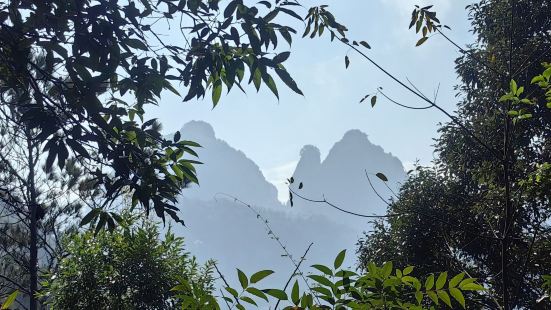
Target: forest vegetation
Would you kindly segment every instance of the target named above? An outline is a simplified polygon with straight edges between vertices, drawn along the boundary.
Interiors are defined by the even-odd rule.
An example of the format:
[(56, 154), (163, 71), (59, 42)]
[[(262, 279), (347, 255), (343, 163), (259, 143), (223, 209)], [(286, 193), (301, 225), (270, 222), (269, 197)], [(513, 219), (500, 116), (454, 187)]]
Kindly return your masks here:
[[(409, 28), (419, 36), (415, 45), (427, 48), (433, 36), (441, 36), (462, 55), (454, 62), (458, 78), (456, 111), (449, 112), (411, 83), (400, 78), (371, 56), (369, 39), (354, 38), (326, 4), (294, 0), (245, 1), (241, 0), (11, 0), (0, 3), (0, 299), (3, 309), (278, 309), (551, 309), (551, 0), (480, 0), (466, 7), (475, 42), (463, 47), (451, 39), (452, 30), (439, 19), (438, 6), (413, 6)], [(299, 199), (322, 204), (354, 216), (371, 218), (373, 228), (357, 242), (357, 269), (342, 266), (348, 251), (336, 253), (332, 264), (303, 266), (304, 256), (294, 261), (277, 235), (271, 233), (295, 266), (285, 287), (265, 288), (262, 281), (274, 272), (268, 269), (247, 275), (240, 269), (233, 275), (221, 273), (215, 261), (199, 262), (172, 231), (173, 225), (185, 225), (186, 218), (178, 208), (178, 196), (186, 194), (184, 188), (200, 183), (195, 169), (202, 159), (197, 157), (198, 142), (187, 140), (184, 131), (168, 136), (161, 132), (161, 122), (145, 113), (149, 106), (164, 104), (162, 97), (171, 92), (185, 101), (197, 99), (211, 101), (213, 108), (223, 104), (227, 92), (267, 89), (278, 99), (281, 88), (288, 88), (301, 97), (300, 81), (293, 78), (293, 68), (286, 65), (296, 40), (323, 39), (327, 46), (342, 45), (424, 105), (413, 106), (396, 100), (382, 88), (357, 94), (365, 108), (375, 113), (382, 101), (409, 110), (439, 110), (448, 120), (439, 127), (435, 144), (435, 159), (431, 166), (417, 165), (390, 200), (376, 193), (387, 206), (387, 214), (367, 215), (347, 211), (347, 206), (302, 195), (303, 181), (288, 178), (290, 207)], [(383, 171), (366, 177), (374, 192), (373, 182), (391, 182)], [(169, 40), (163, 33), (163, 22), (176, 28)], [(355, 65), (348, 55), (342, 55), (345, 69)], [(228, 284), (229, 277), (238, 279), (239, 288)]]

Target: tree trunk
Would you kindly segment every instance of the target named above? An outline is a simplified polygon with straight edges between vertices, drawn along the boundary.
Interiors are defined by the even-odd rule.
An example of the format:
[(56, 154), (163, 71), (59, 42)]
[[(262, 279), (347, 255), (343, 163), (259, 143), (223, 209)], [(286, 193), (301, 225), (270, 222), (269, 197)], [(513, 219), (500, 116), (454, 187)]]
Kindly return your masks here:
[(36, 194), (35, 181), (35, 164), (33, 154), (32, 134), (27, 131), (28, 162), (29, 171), (28, 178), (29, 191), (30, 201), (29, 205), (30, 217), (30, 255), (29, 259), (30, 285), (30, 299), (29, 310), (37, 310), (37, 304), (36, 295), (38, 287), (38, 267), (37, 238), (38, 231), (37, 227), (38, 223), (37, 216), (37, 207), (38, 207)]

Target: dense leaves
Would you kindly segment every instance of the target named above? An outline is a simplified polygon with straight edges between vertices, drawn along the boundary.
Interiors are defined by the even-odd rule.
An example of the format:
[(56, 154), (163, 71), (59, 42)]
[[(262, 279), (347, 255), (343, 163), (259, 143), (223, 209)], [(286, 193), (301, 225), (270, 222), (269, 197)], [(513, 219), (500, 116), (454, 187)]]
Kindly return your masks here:
[[(229, 308), (246, 309), (246, 307), (260, 308), (259, 302), (275, 300), (277, 304), (283, 302), (288, 305), (283, 309), (410, 309), (414, 310), (427, 309), (431, 306), (445, 305), (451, 308), (466, 307), (465, 293), (472, 291), (483, 291), (484, 287), (478, 284), (475, 279), (467, 277), (462, 272), (450, 278), (446, 272), (429, 275), (424, 282), (413, 276), (414, 267), (410, 266), (403, 269), (394, 269), (392, 262), (386, 262), (381, 267), (369, 262), (366, 273), (358, 274), (352, 271), (340, 268), (345, 256), (345, 251), (341, 251), (334, 260), (334, 268), (322, 265), (311, 266), (322, 274), (308, 274), (309, 281), (301, 290), (301, 285), (297, 279), (288, 292), (277, 289), (259, 289), (251, 284), (259, 281), (252, 281), (260, 273), (267, 275), (273, 273), (268, 270), (261, 271), (252, 275), (249, 279), (245, 274), (238, 270), (238, 277), (242, 287), (237, 289), (228, 286), (224, 289), (229, 295), (222, 294), (222, 298)], [(203, 309), (220, 309), (218, 304), (202, 304)], [(196, 304), (192, 309), (199, 309)]]
[[(183, 250), (183, 239), (176, 237), (169, 231), (161, 237), (156, 224), (146, 221), (115, 229), (112, 233), (103, 231), (95, 236), (91, 231), (73, 235), (65, 241), (66, 254), (59, 264), (59, 268), (45, 279), (42, 293), (52, 307), (58, 309), (170, 309), (181, 305), (176, 299), (185, 296), (212, 296), (213, 279), (211, 274), (212, 262), (200, 266), (193, 257)], [(177, 294), (170, 289), (185, 280), (188, 286)]]
[[(384, 261), (390, 258), (402, 264), (411, 264), (426, 272), (445, 270), (460, 272), (466, 270), (470, 275), (482, 279), (491, 295), (483, 298), (481, 307), (497, 308), (505, 306), (503, 296), (510, 296), (508, 308), (522, 307), (526, 308), (549, 307), (542, 298), (541, 277), (551, 272), (549, 257), (551, 253), (549, 220), (551, 215), (549, 177), (551, 110), (548, 106), (549, 90), (545, 74), (549, 75), (548, 66), (540, 64), (551, 59), (548, 35), (550, 30), (549, 13), (551, 1), (512, 1), (484, 0), (468, 7), (473, 29), (478, 41), (461, 50), (463, 55), (455, 61), (461, 84), (457, 87), (460, 100), (455, 122), (451, 121), (442, 125), (436, 140), (437, 159), (431, 169), (418, 169), (403, 186), (395, 202), (389, 207), (389, 213), (404, 213), (400, 216), (375, 223), (375, 231), (360, 242), (359, 253), (362, 261)], [(428, 8), (418, 8), (413, 12), (412, 25), (426, 38), (431, 31), (440, 33), (442, 29)]]
[(15, 290), (6, 298), (0, 307), (0, 309), (4, 310), (5, 309), (9, 309), (15, 301), (19, 293), (19, 291), (17, 290)]
[[(146, 212), (153, 211), (164, 221), (166, 215), (180, 222), (174, 198), (185, 183), (197, 181), (195, 174), (194, 142), (164, 139), (155, 120), (145, 118), (144, 107), (149, 104), (157, 104), (164, 89), (180, 95), (173, 82), (184, 86), (183, 101), (202, 98), (210, 93), (214, 106), (220, 101), (224, 89), (229, 91), (235, 86), (243, 90), (243, 83), (253, 84), (257, 91), (263, 82), (275, 95), (279, 96), (274, 76), (298, 94), (302, 92), (282, 63), (289, 58), (289, 52), (272, 53), (282, 48), (281, 38), (290, 45), (296, 29), (276, 22), (285, 15), (302, 22), (299, 3), (294, 1), (270, 0), (247, 6), (243, 0), (233, 0), (222, 3), (218, 0), (201, 1), (145, 0), (138, 1), (82, 0), (70, 2), (62, 0), (39, 1), (31, 0), (17, 0), (0, 4), (0, 72), (0, 91), (2, 98), (19, 92), (22, 98), (14, 107), (23, 111), (23, 119), (29, 127), (37, 132), (37, 139), (48, 156), (43, 160), (48, 169), (55, 165), (64, 168), (68, 158), (73, 155), (92, 173), (97, 186), (104, 187), (106, 200), (101, 209), (90, 214), (99, 228), (117, 222), (105, 209), (123, 192), (130, 193), (134, 205), (141, 204)], [(311, 9), (322, 14), (330, 27), (340, 27), (324, 7)], [(42, 55), (45, 59), (45, 67), (38, 66), (32, 54)], [(172, 30), (167, 30), (156, 24), (160, 19), (169, 22)], [(49, 84), (46, 89), (39, 87), (38, 81)], [(164, 39), (168, 31), (174, 39)]]

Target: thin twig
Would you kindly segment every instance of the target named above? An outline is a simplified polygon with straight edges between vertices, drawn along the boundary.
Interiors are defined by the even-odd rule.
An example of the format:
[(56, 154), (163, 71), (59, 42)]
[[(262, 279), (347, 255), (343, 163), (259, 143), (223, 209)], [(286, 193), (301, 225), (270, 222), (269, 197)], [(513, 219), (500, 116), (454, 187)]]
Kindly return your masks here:
[(458, 126), (464, 131), (474, 140), (497, 158), (502, 160), (502, 156), (495, 150), (483, 141), (455, 117), (434, 102), (427, 98), (422, 94), (418, 92), (411, 87), (407, 85), (376, 62), (370, 57), (362, 51), (355, 46), (334, 33), (335, 36), (344, 44), (351, 48), (367, 60), (378, 69), (397, 83), (404, 88), (413, 94), (429, 104), (438, 110), (450, 119), (452, 120), (452, 122)]
[(296, 262), (291, 254), (287, 249), (285, 245), (281, 242), (280, 238), (274, 233), (274, 231), (270, 225), (268, 220), (264, 217), (256, 210), (249, 204), (248, 204), (234, 196), (224, 193), (218, 193), (214, 196), (216, 200), (216, 195), (220, 195), (225, 196), (232, 199), (236, 202), (241, 204), (245, 206), (250, 210), (261, 220), (263, 224), (268, 230), (268, 234), (274, 235), (274, 239), (278, 245), (282, 248), (286, 255), (294, 266), (300, 271), (300, 275), (306, 285), (311, 293), (316, 299), (320, 304), (318, 297), (314, 293), (308, 281), (300, 269), (299, 270), (300, 264)]
[[(287, 291), (286, 290), (288, 286), (299, 269), (299, 268), (301, 264), (305, 259), (306, 256), (310, 249), (313, 244), (314, 243), (310, 243), (310, 244), (301, 258), (298, 264), (289, 278), (286, 283), (284, 287), (283, 291)], [(279, 298), (274, 308), (274, 310), (277, 310), (279, 304), (281, 300)]]
[[(224, 276), (220, 271), (216, 263), (214, 261), (213, 263), (213, 267), (214, 265), (215, 269), (222, 280), (226, 286), (227, 287), (231, 287), (227, 281), (226, 280)], [(238, 298), (232, 295), (234, 298), (237, 304), (241, 305)]]

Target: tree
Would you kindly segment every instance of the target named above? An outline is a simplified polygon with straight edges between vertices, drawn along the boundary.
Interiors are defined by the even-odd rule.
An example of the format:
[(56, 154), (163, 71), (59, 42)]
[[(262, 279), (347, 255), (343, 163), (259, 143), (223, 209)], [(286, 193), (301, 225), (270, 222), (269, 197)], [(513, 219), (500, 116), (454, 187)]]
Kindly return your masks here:
[[(205, 97), (207, 88), (211, 88), (213, 103), (218, 104), (224, 84), (229, 91), (235, 84), (240, 88), (245, 74), (245, 68), (249, 68), (250, 82), (258, 89), (263, 82), (278, 96), (277, 89), (269, 70), (275, 72), (285, 84), (298, 93), (302, 94), (282, 64), (289, 56), (288, 52), (269, 54), (278, 46), (278, 36), (291, 43), (293, 28), (273, 23), (278, 14), (286, 14), (301, 20), (300, 16), (291, 9), (299, 3), (278, 0), (262, 2), (260, 7), (244, 5), (241, 0), (231, 1), (222, 11), (218, 0), (206, 1), (179, 1), (161, 0), (156, 3), (146, 0), (139, 3), (101, 0), (96, 2), (81, 0), (71, 4), (64, 1), (39, 1), (21, 0), (2, 5), (1, 18), (3, 25), (1, 33), (3, 70), (2, 81), (3, 92), (23, 91), (28, 100), (22, 103), (26, 109), (24, 118), (30, 127), (40, 132), (39, 138), (48, 154), (46, 165), (49, 169), (56, 161), (62, 169), (70, 151), (88, 165), (110, 167), (111, 173), (98, 168), (94, 173), (97, 183), (107, 188), (107, 198), (112, 199), (125, 187), (134, 194), (133, 201), (142, 204), (146, 210), (153, 208), (162, 219), (166, 213), (177, 220), (172, 198), (177, 194), (184, 179), (196, 181), (192, 167), (196, 162), (181, 158), (182, 153), (195, 154), (189, 147), (196, 144), (180, 140), (179, 133), (172, 142), (163, 138), (152, 128), (153, 120), (144, 121), (143, 106), (156, 103), (163, 89), (178, 93), (169, 81), (182, 82), (187, 88), (186, 100)], [(180, 46), (163, 42), (151, 19), (170, 19), (182, 18), (179, 28), (185, 42)], [(46, 55), (46, 69), (39, 68), (31, 56), (31, 52)], [(51, 88), (44, 92), (37, 84), (38, 78), (30, 73), (36, 69), (40, 74), (39, 78), (51, 84)], [(135, 119), (137, 115), (142, 123), (141, 127)], [(106, 214), (102, 223), (110, 221)], [(342, 27), (333, 21), (332, 27)]]
[[(204, 98), (209, 92), (215, 106), (219, 101), (224, 87), (230, 91), (234, 85), (242, 90), (246, 72), (257, 91), (263, 83), (278, 97), (274, 73), (296, 93), (303, 94), (283, 65), (290, 52), (276, 53), (278, 44), (282, 39), (290, 44), (296, 31), (289, 26), (277, 23), (278, 16), (286, 15), (302, 21), (296, 10), (301, 9), (297, 1), (269, 0), (250, 6), (239, 0), (232, 0), (224, 7), (219, 6), (220, 0), (162, 0), (158, 1), (80, 0), (16, 0), (0, 3), (0, 90), (2, 105), (18, 112), (36, 147), (29, 159), (32, 167), (45, 165), (47, 171), (56, 166), (66, 172), (68, 158), (73, 157), (81, 168), (89, 175), (95, 187), (101, 187), (102, 201), (85, 216), (81, 224), (93, 223), (98, 230), (104, 227), (114, 229), (119, 219), (113, 207), (124, 192), (131, 195), (133, 208), (140, 206), (147, 214), (152, 210), (164, 221), (166, 215), (183, 224), (177, 213), (176, 197), (185, 183), (198, 181), (195, 175), (194, 142), (182, 140), (180, 132), (171, 140), (160, 135), (156, 121), (145, 117), (144, 106), (156, 103), (164, 90), (179, 94), (171, 83), (182, 83), (187, 92), (183, 99)], [(35, 185), (28, 184), (29, 201), (27, 222), (30, 230), (30, 249), (29, 253), (31, 309), (36, 310), (38, 217), (40, 210)], [(175, 44), (163, 41), (162, 30), (156, 22), (160, 20), (169, 21), (181, 34)], [(323, 13), (327, 29), (344, 33), (345, 28), (336, 22), (330, 13), (321, 7), (314, 10)], [(44, 68), (39, 64), (34, 55), (44, 56)], [(29, 173), (28, 180), (32, 183), (35, 177)], [(5, 100), (15, 96), (17, 101)]]
[[(490, 289), (486, 307), (509, 309), (518, 307), (533, 308), (543, 294), (541, 287), (542, 275), (549, 274), (551, 267), (547, 258), (551, 255), (549, 219), (551, 215), (548, 170), (550, 142), (551, 112), (549, 102), (548, 83), (551, 72), (542, 62), (551, 59), (550, 26), (548, 13), (551, 6), (549, 1), (483, 1), (468, 7), (477, 42), (461, 50), (463, 54), (455, 63), (461, 82), (458, 88), (460, 101), (457, 113), (440, 128), (436, 144), (438, 156), (432, 171), (424, 169), (412, 175), (389, 208), (389, 214), (404, 213), (376, 226), (375, 232), (360, 242), (359, 255), (365, 261), (386, 259), (387, 255), (396, 255), (397, 260), (418, 265), (428, 271), (436, 271), (442, 268), (468, 271), (472, 276), (481, 278)], [(434, 20), (424, 7), (413, 12), (412, 25), (420, 31), (427, 18)], [(405, 243), (399, 250), (392, 249), (378, 240), (399, 240)], [(438, 28), (424, 30), (419, 45), (426, 42), (427, 32), (436, 32), (448, 37)]]
[[(36, 246), (37, 252), (37, 265), (36, 274), (39, 279), (44, 273), (57, 267), (57, 261), (61, 252), (61, 239), (67, 233), (76, 230), (76, 226), (72, 220), (79, 217), (78, 213), (82, 206), (80, 199), (71, 197), (77, 191), (78, 183), (70, 184), (66, 179), (78, 179), (81, 172), (72, 162), (68, 162), (68, 176), (63, 180), (57, 176), (49, 176), (47, 180), (41, 177), (38, 183), (40, 188), (39, 195), (44, 202), (40, 207), (42, 214), (38, 217)], [(11, 186), (1, 190), (9, 190), (10, 203), (3, 202), (0, 226), (0, 296), (5, 297), (17, 289), (26, 296), (30, 296), (29, 286), (30, 282), (30, 255), (29, 251), (30, 239), (29, 223), (25, 221), (29, 211), (24, 207), (29, 204), (22, 192), (22, 188)], [(14, 177), (9, 171), (4, 170), (1, 176)], [(21, 166), (19, 172), (28, 171)]]
[[(37, 131), (29, 128), (22, 118), (25, 109), (17, 108), (17, 103), (26, 98), (19, 93), (3, 93), (3, 103), (0, 107), (0, 199), (0, 296), (4, 297), (17, 290), (30, 297), (30, 282), (36, 282), (42, 272), (55, 268), (61, 248), (60, 241), (64, 234), (75, 229), (75, 222), (79, 217), (79, 212), (83, 205), (92, 205), (99, 192), (93, 188), (86, 173), (73, 158), (68, 158), (63, 172), (56, 168), (46, 170), (39, 160), (41, 151), (40, 143), (36, 139)], [(44, 57), (37, 57), (36, 61), (39, 66), (44, 67)], [(29, 221), (32, 210), (36, 213), (34, 224)], [(38, 83), (42, 89), (50, 86), (46, 83)], [(34, 252), (34, 264), (32, 258)]]
[(44, 289), (42, 293), (47, 300), (47, 304), (57, 309), (173, 309), (180, 306), (171, 290), (181, 281), (186, 280), (194, 290), (198, 290), (209, 296), (212, 301), (213, 279), (212, 272), (213, 262), (208, 262), (204, 265), (199, 265), (194, 257), (183, 249), (183, 238), (175, 237), (169, 230), (161, 237), (157, 223), (145, 219), (134, 223), (125, 224), (112, 232), (102, 231), (95, 235), (92, 230), (71, 235), (64, 240), (65, 252), (57, 270), (51, 274), (44, 284)]

